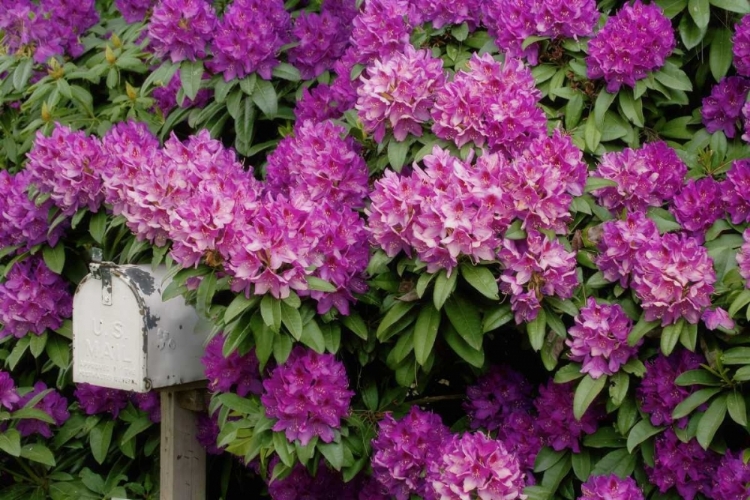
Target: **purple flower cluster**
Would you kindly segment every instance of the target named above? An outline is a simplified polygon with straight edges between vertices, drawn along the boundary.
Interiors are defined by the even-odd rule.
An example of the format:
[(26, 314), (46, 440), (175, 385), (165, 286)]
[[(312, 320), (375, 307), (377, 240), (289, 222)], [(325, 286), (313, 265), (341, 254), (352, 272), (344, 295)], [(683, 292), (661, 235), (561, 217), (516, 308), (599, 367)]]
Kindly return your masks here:
[(4, 407), (9, 410), (13, 410), (15, 408), (15, 404), (20, 401), (20, 397), (18, 396), (14, 380), (12, 378), (10, 373), (0, 370), (0, 408)]
[(647, 321), (660, 319), (662, 326), (673, 324), (682, 318), (693, 324), (698, 322), (703, 312), (710, 304), (716, 278), (712, 259), (699, 241), (692, 237), (670, 233), (654, 239), (640, 249), (638, 262), (634, 271), (631, 285), (636, 295), (640, 300)]
[(734, 321), (729, 315), (727, 311), (722, 308), (718, 307), (714, 309), (707, 308), (702, 315), (701, 319), (709, 330), (714, 330), (720, 327), (727, 329), (733, 329), (735, 325)]
[(287, 32), (291, 26), (291, 18), (284, 8), (283, 0), (235, 0), (229, 6), (218, 24), (212, 46), (214, 58), (211, 63), (212, 70), (216, 73), (223, 73), (225, 81), (243, 77), (256, 71), (263, 79), (270, 80), (273, 68), (278, 65), (277, 57), (281, 47), (290, 40)]
[(741, 137), (741, 139), (750, 144), (750, 101), (745, 103), (742, 109), (742, 116), (744, 120), (744, 133)]
[(745, 15), (735, 27), (735, 32), (732, 40), (733, 48), (733, 61), (739, 75), (750, 77), (750, 15)]
[(529, 69), (518, 59), (509, 58), (503, 63), (494, 60), (490, 54), (479, 55), (474, 54), (468, 64), (468, 69), (456, 73), (453, 79), (437, 91), (432, 116), (434, 123), (431, 130), (440, 138), (452, 141), (459, 147), (472, 141), (480, 147), (487, 143), (491, 150), (512, 153), (522, 152), (532, 140), (546, 135), (546, 120), (543, 112), (538, 106), (541, 94)]
[(209, 389), (214, 392), (227, 392), (232, 391), (242, 397), (246, 396), (251, 393), (259, 396), (262, 392), (262, 386), (259, 369), (259, 363), (253, 350), (244, 355), (240, 355), (238, 351), (234, 351), (227, 358), (223, 354), (224, 336), (216, 335), (206, 346), (205, 354), (201, 358), (204, 367)]
[(263, 382), (264, 394), (260, 397), (267, 417), (276, 419), (273, 431), (284, 431), (290, 443), (298, 439), (303, 447), (316, 435), (324, 442), (329, 443), (335, 438), (335, 430), (340, 427), (342, 418), (348, 414), (350, 401), (355, 392), (348, 390), (348, 382), (344, 366), (330, 354), (320, 354), (296, 345), (285, 363), (276, 367)]
[(570, 336), (565, 342), (570, 348), (570, 360), (582, 363), (581, 372), (589, 374), (592, 378), (597, 379), (604, 375), (611, 375), (615, 373), (633, 357), (637, 355), (638, 347), (642, 340), (635, 346), (628, 346), (627, 336), (632, 328), (632, 322), (619, 304), (599, 304), (594, 297), (589, 297), (586, 306), (581, 309), (579, 315), (575, 317), (575, 325), (568, 330)]
[(625, 4), (616, 15), (608, 19), (604, 26), (589, 43), (589, 55), (586, 60), (588, 67), (588, 77), (593, 79), (604, 78), (607, 83), (607, 92), (616, 93), (624, 85), (634, 88), (636, 81), (646, 78), (647, 74), (662, 67), (676, 45), (676, 41), (670, 20), (664, 15), (661, 8), (656, 3), (644, 4), (639, 0), (632, 4)]
[(4, 324), (0, 334), (0, 338), (12, 335), (19, 339), (31, 332), (37, 335), (43, 334), (46, 329), (58, 329), (62, 324), (64, 319), (70, 318), (72, 311), (72, 299), (67, 283), (62, 277), (50, 271), (40, 256), (32, 256), (13, 265), (4, 283), (0, 284), (0, 323)]
[(467, 387), (467, 400), (463, 406), (470, 420), (471, 429), (483, 428), (489, 431), (496, 430), (507, 424), (508, 417), (516, 410), (529, 410), (532, 406), (532, 386), (522, 374), (505, 365), (497, 365), (491, 367), (490, 371), (479, 379), (476, 385)]
[(299, 69), (302, 79), (313, 79), (325, 71), (331, 69), (336, 61), (341, 57), (349, 44), (350, 26), (342, 19), (326, 9), (327, 4), (324, 3), (321, 13), (303, 13), (295, 19), (292, 31), (293, 38), (298, 44), (290, 50), (288, 54), (289, 62)]
[(78, 209), (86, 207), (92, 212), (97, 212), (104, 199), (102, 188), (101, 173), (105, 166), (106, 160), (102, 153), (99, 140), (81, 131), (77, 132), (57, 123), (50, 137), (45, 137), (41, 132), (37, 132), (35, 144), (27, 155), (28, 159), (26, 170), (30, 173), (31, 181), (42, 193), (49, 193), (53, 203), (67, 215), (73, 215)]
[(750, 80), (739, 76), (723, 77), (719, 83), (712, 88), (711, 95), (703, 99), (703, 106), (701, 111), (704, 125), (709, 133), (723, 131), (727, 138), (734, 138), (737, 130), (737, 125), (742, 115), (742, 111), (750, 86)]
[[(177, 99), (177, 95), (181, 87), (181, 79), (180, 72), (176, 72), (172, 77), (166, 86), (159, 87), (154, 89), (152, 95), (155, 101), (154, 107), (161, 111), (162, 115), (166, 117), (172, 110), (178, 106)], [(179, 106), (182, 108), (203, 108), (208, 102), (212, 94), (211, 89), (200, 89), (193, 100), (185, 97), (183, 103)]]
[(422, 135), (422, 124), (430, 120), (430, 112), (434, 104), (436, 90), (443, 88), (445, 78), (441, 59), (436, 58), (427, 50), (416, 50), (408, 44), (402, 52), (396, 52), (384, 59), (376, 59), (367, 69), (367, 77), (362, 76), (362, 85), (357, 89), (358, 97), (356, 108), (365, 130), (369, 133), (374, 133), (373, 137), (378, 144), (383, 141), (387, 128), (393, 131), (396, 141), (404, 141), (409, 133), (418, 137)]
[(742, 454), (736, 455), (729, 450), (722, 458), (713, 476), (713, 483), (712, 498), (724, 500), (745, 500), (750, 497), (750, 466), (743, 459)]
[(220, 430), (216, 414), (210, 416), (206, 414), (198, 414), (196, 421), (197, 432), (196, 439), (198, 442), (206, 451), (209, 455), (220, 455), (224, 452), (224, 448), (219, 448), (217, 445), (217, 441)]
[[(54, 424), (58, 426), (62, 425), (70, 416), (68, 409), (68, 401), (55, 390), (51, 390), (40, 400), (32, 407), (44, 412), (54, 420)], [(18, 420), (17, 429), (22, 436), (28, 436), (34, 434), (39, 434), (46, 438), (52, 438), (52, 431), (48, 422), (32, 418)], [(43, 382), (39, 381), (34, 384), (33, 390), (22, 396), (18, 402), (16, 408), (22, 408), (28, 403), (37, 395), (48, 390), (47, 385)]]
[(266, 167), (268, 189), (272, 192), (281, 194), (288, 197), (300, 192), (311, 201), (317, 203), (327, 200), (331, 202), (357, 209), (362, 208), (368, 192), (368, 169), (352, 138), (346, 136), (346, 129), (327, 120), (321, 122), (305, 121), (298, 124), (294, 135), (283, 139), (272, 154), (268, 156), (268, 163)]
[(603, 412), (597, 405), (592, 405), (583, 416), (580, 421), (575, 418), (573, 410), (574, 385), (570, 383), (566, 384), (558, 384), (551, 380), (546, 384), (539, 387), (539, 396), (535, 399), (534, 404), (538, 412), (537, 425), (538, 433), (545, 444), (558, 451), (569, 449), (576, 453), (580, 452), (580, 441), (584, 434), (591, 434), (596, 431)]
[[(320, 122), (341, 117), (346, 110), (350, 107), (347, 99), (340, 103), (334, 91), (333, 87), (326, 84), (319, 84), (311, 89), (307, 88), (303, 88), (301, 99), (298, 100), (294, 110), (296, 118), (295, 125), (302, 124), (308, 121), (316, 122)], [(339, 77), (336, 82), (343, 81)]]
[(719, 459), (717, 454), (709, 450), (704, 450), (694, 438), (686, 443), (681, 441), (672, 429), (668, 429), (656, 438), (654, 449), (654, 468), (646, 466), (649, 481), (657, 486), (660, 492), (664, 493), (674, 486), (682, 499), (692, 500), (700, 493), (711, 498), (719, 498), (725, 500), (725, 497), (711, 497), (711, 486), (715, 477)]
[[(341, 474), (329, 468), (321, 461), (317, 468), (316, 476), (312, 476), (303, 464), (297, 463), (288, 476), (272, 481), (268, 484), (268, 492), (272, 500), (296, 500), (300, 499), (317, 500), (327, 499), (346, 500), (386, 500), (386, 496), (379, 491), (377, 483), (371, 479), (359, 476), (345, 483)], [(271, 472), (279, 459), (273, 459), (268, 467)]]
[(630, 211), (644, 211), (650, 206), (659, 206), (673, 198), (682, 185), (687, 168), (674, 150), (661, 140), (647, 144), (637, 150), (627, 148), (622, 151), (604, 154), (596, 171), (591, 176), (615, 181), (618, 185), (597, 189), (593, 193), (604, 207), (618, 212), (624, 208)]
[(47, 216), (54, 203), (49, 199), (39, 205), (29, 199), (28, 192), (31, 182), (31, 173), (25, 170), (13, 175), (9, 174), (6, 170), (1, 170), (0, 175), (0, 247), (18, 246), (20, 251), (28, 250), (37, 245), (44, 243), (55, 246), (68, 224), (63, 223), (50, 230)]
[[(384, 58), (395, 52), (402, 50), (408, 44), (415, 17), (416, 10), (408, 0), (368, 0), (361, 11), (352, 21), (352, 32), (351, 37), (352, 45), (351, 52), (355, 59), (355, 63), (367, 64), (374, 58)], [(344, 73), (337, 71), (339, 78), (349, 79), (349, 72)]]
[(159, 423), (161, 419), (160, 393), (153, 391), (145, 393), (131, 393), (131, 400), (138, 409), (148, 414), (150, 420), (154, 423)]
[(639, 250), (651, 242), (659, 239), (659, 234), (655, 223), (641, 212), (632, 212), (623, 220), (616, 220), (608, 221), (602, 224), (602, 230), (598, 245), (600, 252), (595, 261), (597, 266), (608, 281), (613, 282), (619, 281), (620, 286), (624, 288), (628, 287), (631, 275), (640, 261)]
[(556, 296), (563, 300), (571, 297), (578, 284), (575, 253), (567, 251), (560, 242), (536, 232), (530, 232), (525, 240), (505, 240), (498, 256), (504, 268), (503, 273), (500, 277), (500, 290), (511, 296), (511, 307), (515, 314), (516, 324), (533, 321), (541, 308), (542, 296)]
[(502, 441), (507, 450), (517, 457), (521, 469), (525, 471), (527, 485), (533, 485), (535, 480), (533, 474), (533, 470), (536, 458), (543, 445), (543, 439), (538, 429), (538, 423), (535, 415), (525, 409), (516, 409), (509, 413), (498, 429), (497, 438)]
[(644, 495), (632, 477), (621, 478), (614, 474), (599, 476), (592, 476), (581, 486), (582, 494), (577, 500), (644, 500)]
[[(646, 363), (646, 372), (641, 383), (636, 392), (637, 399), (643, 412), (650, 416), (651, 423), (656, 426), (673, 424), (672, 413), (677, 405), (695, 391), (695, 386), (691, 387), (678, 386), (674, 383), (678, 376), (687, 371), (699, 368), (704, 359), (699, 355), (686, 350), (680, 350), (666, 357), (661, 354)], [(687, 423), (687, 416), (677, 421), (678, 427), (685, 427)]]
[(722, 185), (711, 177), (706, 177), (697, 180), (689, 179), (672, 201), (671, 211), (684, 230), (689, 232), (694, 236), (702, 240), (706, 231), (715, 221), (724, 216), (724, 204), (722, 200)]
[(115, 7), (122, 15), (126, 22), (130, 23), (134, 23), (143, 21), (146, 15), (155, 3), (155, 0), (114, 0)]
[(157, 57), (162, 58), (168, 55), (173, 63), (185, 60), (194, 61), (198, 59), (203, 59), (206, 55), (206, 47), (214, 35), (217, 23), (216, 15), (210, 3), (206, 0), (159, 0), (153, 11), (148, 27), (148, 34), (151, 40), (151, 47)]
[(750, 289), (750, 228), (743, 231), (743, 243), (736, 255), (736, 259), (738, 264), (740, 274), (745, 281), (746, 287)]
[(439, 0), (419, 0), (415, 8), (421, 12), (424, 17), (423, 21), (432, 23), (433, 28), (439, 29), (447, 25), (459, 25), (466, 22), (470, 30), (476, 29), (480, 22), (481, 13), (480, 6), (484, 3), (480, 0), (463, 0), (452, 2), (446, 2)]
[(750, 159), (739, 159), (734, 161), (726, 175), (726, 181), (722, 183), (722, 199), (725, 208), (733, 224), (738, 224), (750, 221)]
[(86, 30), (98, 22), (99, 18), (94, 0), (42, 0), (37, 4), (27, 0), (2, 0), (0, 4), (0, 31), (4, 32), (3, 46), (8, 53), (30, 56), (38, 63), (44, 63), (51, 57), (62, 56), (66, 53), (74, 57), (80, 56), (84, 50), (79, 38)]
[(436, 497), (442, 500), (469, 500), (476, 498), (487, 500), (498, 500), (523, 498), (522, 492), (525, 486), (524, 475), (521, 471), (517, 458), (505, 448), (501, 441), (492, 439), (480, 432), (466, 433), (461, 436), (455, 435), (445, 443), (437, 460), (431, 463), (427, 479), (434, 490)]
[(414, 494), (426, 496), (430, 488), (425, 476), (429, 465), (439, 459), (442, 444), (449, 436), (449, 430), (442, 422), (439, 416), (412, 406), (410, 412), (398, 421), (388, 414), (378, 423), (379, 430), (377, 437), (372, 443), (374, 453), (372, 459), (373, 476), (383, 485), (389, 494), (399, 500), (407, 500)]
[(108, 412), (116, 419), (121, 411), (127, 406), (128, 400), (128, 394), (126, 391), (95, 386), (87, 383), (78, 383), (74, 394), (84, 412), (89, 415), (91, 415)]
[(497, 45), (511, 57), (524, 57), (533, 65), (537, 65), (539, 48), (535, 42), (524, 49), (523, 44), (528, 37), (533, 36), (556, 38), (573, 38), (590, 35), (599, 17), (595, 0), (576, 0), (569, 2), (563, 2), (559, 0), (495, 0), (481, 3), (481, 8), (483, 24), (487, 27), (490, 35), (494, 37)]

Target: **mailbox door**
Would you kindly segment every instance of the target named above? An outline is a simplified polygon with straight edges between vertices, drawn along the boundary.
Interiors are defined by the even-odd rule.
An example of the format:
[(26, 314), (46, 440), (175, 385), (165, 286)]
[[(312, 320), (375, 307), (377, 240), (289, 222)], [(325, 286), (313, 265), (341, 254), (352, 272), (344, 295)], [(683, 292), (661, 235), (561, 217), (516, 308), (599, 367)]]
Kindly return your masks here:
[(129, 283), (113, 272), (111, 279), (111, 291), (110, 300), (103, 300), (102, 281), (90, 275), (86, 276), (79, 286), (74, 297), (73, 312), (73, 378), (75, 382), (84, 382), (104, 387), (142, 392), (148, 390), (146, 379), (146, 337), (147, 331), (143, 315), (144, 307)]

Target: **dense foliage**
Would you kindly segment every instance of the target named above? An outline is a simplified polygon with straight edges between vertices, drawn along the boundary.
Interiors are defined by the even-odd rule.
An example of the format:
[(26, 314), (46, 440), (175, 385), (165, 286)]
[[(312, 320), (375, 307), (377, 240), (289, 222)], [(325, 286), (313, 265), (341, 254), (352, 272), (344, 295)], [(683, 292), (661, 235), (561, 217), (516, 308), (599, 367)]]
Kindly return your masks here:
[(86, 273), (94, 246), (111, 262), (167, 265), (172, 280), (163, 297), (183, 296), (214, 326), (202, 360), (211, 394), (209, 413), (199, 417), (199, 440), (213, 456), (211, 498), (232, 498), (235, 491), (260, 488), (272, 498), (441, 499), (747, 499), (750, 495), (750, 429), (747, 412), (750, 365), (750, 5), (746, 0), (455, 0), (232, 0), (0, 0), (0, 362), (0, 499), (157, 498), (159, 397), (71, 383), (71, 293)]

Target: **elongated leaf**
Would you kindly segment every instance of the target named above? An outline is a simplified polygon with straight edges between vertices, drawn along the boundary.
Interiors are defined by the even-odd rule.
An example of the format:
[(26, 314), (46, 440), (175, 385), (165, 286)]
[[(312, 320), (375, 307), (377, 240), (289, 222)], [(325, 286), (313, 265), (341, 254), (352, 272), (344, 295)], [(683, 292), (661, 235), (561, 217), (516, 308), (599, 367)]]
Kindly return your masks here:
[(727, 410), (727, 399), (726, 395), (721, 395), (713, 401), (699, 422), (696, 434), (696, 438), (701, 446), (705, 449), (709, 447), (718, 429), (724, 420)]
[(573, 408), (575, 417), (578, 421), (582, 418), (586, 411), (606, 385), (607, 381), (607, 376), (602, 376), (597, 379), (593, 379), (588, 373), (579, 383), (575, 391)]
[(298, 309), (294, 308), (282, 301), (280, 304), (281, 320), (283, 324), (295, 339), (300, 340), (302, 333), (302, 321), (300, 313)]
[(714, 33), (714, 37), (711, 43), (709, 58), (709, 64), (712, 75), (717, 82), (726, 75), (732, 63), (733, 54), (732, 53), (732, 32), (727, 28), (717, 28)]
[(707, 27), (710, 19), (710, 9), (709, 0), (688, 0), (688, 11), (696, 26), (702, 29)]
[(389, 328), (402, 318), (415, 306), (415, 302), (408, 302), (396, 301), (383, 318), (378, 327), (376, 334), (377, 338), (382, 340)]
[(315, 320), (311, 320), (304, 325), (302, 335), (300, 339), (301, 342), (311, 348), (318, 353), (321, 354), (325, 351), (325, 338), (320, 328)]
[(260, 305), (261, 315), (265, 324), (275, 333), (279, 333), (282, 321), (281, 302), (270, 295), (266, 295), (262, 299)]
[(527, 331), (532, 348), (536, 351), (538, 351), (543, 347), (546, 331), (546, 314), (544, 309), (540, 309), (535, 319), (527, 324)]
[[(40, 443), (35, 443), (26, 445), (21, 448), (20, 457), (52, 467), (56, 466), (56, 462), (53, 454), (46, 446)], [(115, 422), (110, 422), (113, 427)]]
[(455, 329), (468, 344), (473, 348), (477, 350), (481, 349), (483, 340), (483, 333), (479, 311), (474, 304), (460, 296), (454, 294), (445, 304), (445, 310), (448, 317)]
[(368, 339), (369, 334), (367, 326), (360, 315), (357, 311), (350, 311), (350, 314), (341, 318), (343, 325), (358, 336), (364, 340)]
[(236, 296), (225, 310), (224, 313), (224, 322), (227, 324), (239, 316), (247, 310), (257, 305), (259, 298), (258, 296), (252, 296), (250, 299), (241, 294)]
[(611, 376), (609, 392), (612, 403), (617, 407), (622, 403), (627, 394), (630, 383), (630, 376), (623, 372), (617, 372)]
[(435, 282), (433, 294), (433, 301), (436, 309), (441, 310), (446, 301), (455, 290), (457, 278), (457, 273), (454, 271), (449, 278), (445, 270), (441, 270), (437, 275)]
[(182, 87), (186, 97), (191, 100), (194, 100), (200, 89), (202, 79), (204, 71), (203, 63), (200, 59), (195, 61), (184, 61), (181, 63), (180, 72)]
[(484, 365), (484, 354), (483, 350), (476, 350), (467, 344), (455, 330), (451, 325), (447, 325), (444, 329), (443, 333), (446, 341), (455, 352), (466, 362), (475, 367), (480, 368)]
[(710, 4), (725, 10), (742, 14), (750, 13), (750, 3), (744, 0), (709, 0)]
[(571, 363), (564, 366), (558, 370), (554, 377), (554, 381), (561, 384), (565, 383), (582, 378), (585, 374), (581, 372), (581, 365), (576, 363)]
[(685, 323), (682, 318), (675, 323), (676, 324), (666, 326), (662, 331), (660, 347), (663, 354), (667, 356), (671, 354), (678, 342)]
[(543, 472), (549, 469), (565, 458), (568, 452), (566, 451), (556, 451), (549, 447), (544, 446), (539, 452), (536, 457), (534, 467), (534, 472)]
[(12, 428), (6, 430), (2, 433), (0, 433), (0, 450), (1, 450), (10, 455), (16, 457), (20, 456), (21, 451), (20, 434), (17, 430)]
[(487, 298), (495, 300), (499, 300), (499, 292), (497, 280), (490, 270), (484, 266), (472, 265), (468, 263), (462, 263), (460, 267), (461, 276), (474, 288)]
[(692, 394), (675, 407), (671, 416), (675, 419), (679, 419), (688, 415), (715, 395), (719, 393), (722, 390), (718, 388), (705, 388), (697, 391)]
[(645, 314), (642, 314), (639, 320), (633, 328), (628, 336), (628, 344), (631, 346), (635, 346), (642, 337), (655, 328), (660, 324), (658, 320), (653, 321), (649, 321), (645, 320)]
[(424, 365), (432, 351), (439, 327), (441, 317), (440, 312), (435, 309), (432, 304), (425, 304), (420, 311), (415, 324), (413, 339), (413, 344), (415, 356), (418, 364)]
[(274, 117), (278, 112), (278, 98), (275, 90), (272, 84), (265, 80), (258, 78), (256, 81), (256, 85), (255, 90), (252, 95), (252, 100), (267, 117)]
[(731, 392), (727, 398), (727, 408), (730, 416), (735, 422), (744, 427), (747, 427), (747, 410), (745, 401), (741, 393), (737, 392)]
[(114, 428), (115, 422), (110, 420), (101, 422), (90, 431), (89, 438), (92, 455), (99, 464), (103, 463), (107, 455), (110, 445)]
[(496, 329), (502, 326), (512, 320), (514, 316), (509, 304), (502, 304), (490, 310), (485, 315), (483, 319), (483, 332), (486, 333)]
[(22, 59), (16, 68), (13, 73), (13, 85), (16, 91), (23, 91), (31, 75), (33, 68), (33, 60), (28, 57)]
[(54, 247), (45, 246), (43, 252), (44, 261), (48, 268), (55, 273), (59, 275), (62, 271), (65, 263), (65, 252), (64, 245), (60, 242)]
[(697, 369), (684, 372), (677, 377), (674, 384), (681, 386), (701, 385), (712, 386), (720, 386), (721, 382), (719, 378), (703, 369)]
[(723, 353), (722, 358), (723, 363), (729, 365), (750, 365), (750, 347), (736, 347), (727, 350)]
[(611, 474), (615, 474), (621, 477), (627, 477), (631, 475), (634, 469), (636, 461), (636, 455), (630, 453), (625, 449), (619, 449), (611, 452), (606, 455), (595, 464), (590, 474), (597, 476)]

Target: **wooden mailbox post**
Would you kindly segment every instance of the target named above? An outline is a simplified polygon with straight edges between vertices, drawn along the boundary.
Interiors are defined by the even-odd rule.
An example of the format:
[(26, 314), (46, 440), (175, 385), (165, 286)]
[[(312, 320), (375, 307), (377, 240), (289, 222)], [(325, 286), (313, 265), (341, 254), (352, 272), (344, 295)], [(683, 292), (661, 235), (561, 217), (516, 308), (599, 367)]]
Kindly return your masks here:
[(198, 315), (180, 296), (165, 302), (161, 301), (165, 272), (163, 268), (153, 271), (150, 266), (122, 265), (101, 261), (100, 254), (95, 253), (90, 273), (80, 283), (74, 297), (73, 308), (73, 380), (110, 388), (141, 392), (157, 389), (161, 391), (161, 445), (160, 480), (161, 500), (203, 500), (205, 496), (205, 452), (196, 439), (195, 412), (180, 405), (180, 394), (205, 386), (203, 369), (200, 361), (208, 331), (201, 330)]

